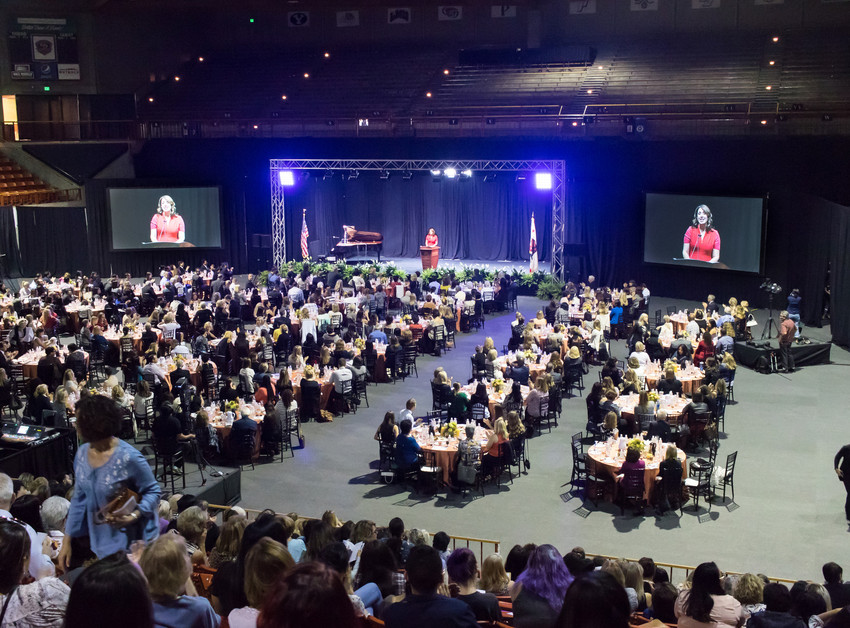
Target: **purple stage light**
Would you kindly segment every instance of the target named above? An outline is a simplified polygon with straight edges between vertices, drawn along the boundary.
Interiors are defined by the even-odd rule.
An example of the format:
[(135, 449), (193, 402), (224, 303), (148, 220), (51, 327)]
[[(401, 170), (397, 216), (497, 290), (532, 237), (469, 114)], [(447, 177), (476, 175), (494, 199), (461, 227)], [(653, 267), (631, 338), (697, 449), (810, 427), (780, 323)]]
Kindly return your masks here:
[(551, 173), (547, 172), (536, 172), (535, 175), (535, 185), (536, 189), (541, 190), (552, 190), (552, 177)]
[(295, 183), (294, 173), (290, 170), (285, 170), (283, 171), (279, 171), (279, 180), (281, 185), (289, 187), (294, 185)]

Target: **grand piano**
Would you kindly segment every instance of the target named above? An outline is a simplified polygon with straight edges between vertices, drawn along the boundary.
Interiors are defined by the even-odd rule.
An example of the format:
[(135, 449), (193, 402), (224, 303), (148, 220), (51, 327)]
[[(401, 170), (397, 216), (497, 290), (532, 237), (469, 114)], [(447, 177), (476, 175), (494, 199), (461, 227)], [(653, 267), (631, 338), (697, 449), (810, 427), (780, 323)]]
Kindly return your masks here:
[(358, 230), (353, 226), (343, 225), (343, 238), (334, 245), (331, 252), (339, 257), (344, 258), (354, 255), (361, 255), (366, 256), (370, 249), (374, 251), (379, 262), (381, 253), (383, 239), (381, 233)]

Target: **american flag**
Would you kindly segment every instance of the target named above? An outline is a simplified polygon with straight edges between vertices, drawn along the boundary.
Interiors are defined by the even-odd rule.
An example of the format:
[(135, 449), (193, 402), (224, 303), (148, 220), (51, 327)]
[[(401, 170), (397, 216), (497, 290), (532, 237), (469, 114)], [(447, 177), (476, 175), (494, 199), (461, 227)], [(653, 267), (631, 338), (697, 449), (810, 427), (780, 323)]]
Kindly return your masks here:
[(531, 221), (530, 244), (529, 248), (530, 260), (530, 272), (536, 272), (538, 268), (537, 236), (534, 215), (532, 212)]
[(307, 259), (309, 256), (308, 242), (309, 236), (309, 232), (306, 221), (306, 209), (304, 209), (302, 218), (301, 241), (301, 246), (302, 258)]

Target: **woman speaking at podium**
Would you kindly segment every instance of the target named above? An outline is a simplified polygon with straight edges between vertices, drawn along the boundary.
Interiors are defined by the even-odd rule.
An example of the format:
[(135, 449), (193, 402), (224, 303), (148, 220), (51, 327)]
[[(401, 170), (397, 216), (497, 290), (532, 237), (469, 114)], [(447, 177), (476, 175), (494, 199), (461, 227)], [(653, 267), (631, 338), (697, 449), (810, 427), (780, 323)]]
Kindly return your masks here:
[(183, 243), (185, 240), (185, 225), (183, 219), (176, 211), (176, 204), (170, 195), (164, 195), (159, 198), (156, 212), (153, 216), (150, 222), (150, 238), (151, 242), (166, 242)]
[(438, 246), (438, 236), (437, 236), (434, 228), (430, 228), (426, 236), (425, 241), (425, 247), (434, 247)]

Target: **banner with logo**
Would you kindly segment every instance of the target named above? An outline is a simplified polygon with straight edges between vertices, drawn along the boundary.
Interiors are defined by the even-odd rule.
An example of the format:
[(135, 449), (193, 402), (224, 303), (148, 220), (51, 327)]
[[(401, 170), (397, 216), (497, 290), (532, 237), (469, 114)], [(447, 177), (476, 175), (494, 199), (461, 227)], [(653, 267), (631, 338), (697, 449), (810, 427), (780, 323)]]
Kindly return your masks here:
[(288, 25), (295, 28), (306, 27), (310, 26), (310, 13), (307, 11), (295, 11), (291, 12), (288, 12)]
[(387, 20), (388, 24), (398, 25), (399, 24), (410, 24), (412, 21), (412, 13), (410, 7), (404, 7), (402, 8), (388, 8), (387, 13)]
[(459, 5), (445, 5), (441, 6), (438, 6), (438, 21), (458, 21), (462, 19), (462, 13), (463, 7)]
[(517, 5), (491, 5), (491, 18), (517, 18)]
[(573, 15), (590, 14), (595, 14), (597, 9), (597, 4), (596, 0), (571, 0), (569, 4), (569, 13)]
[(360, 18), (358, 10), (354, 10), (350, 11), (340, 11), (336, 13), (336, 21), (337, 27), (355, 27), (360, 25), (359, 22)]
[(66, 18), (17, 18), (11, 22), (8, 38), (9, 59), (12, 79), (17, 80), (80, 80), (79, 56), (75, 24)]
[(631, 11), (658, 11), (658, 0), (631, 0), (630, 5)]

